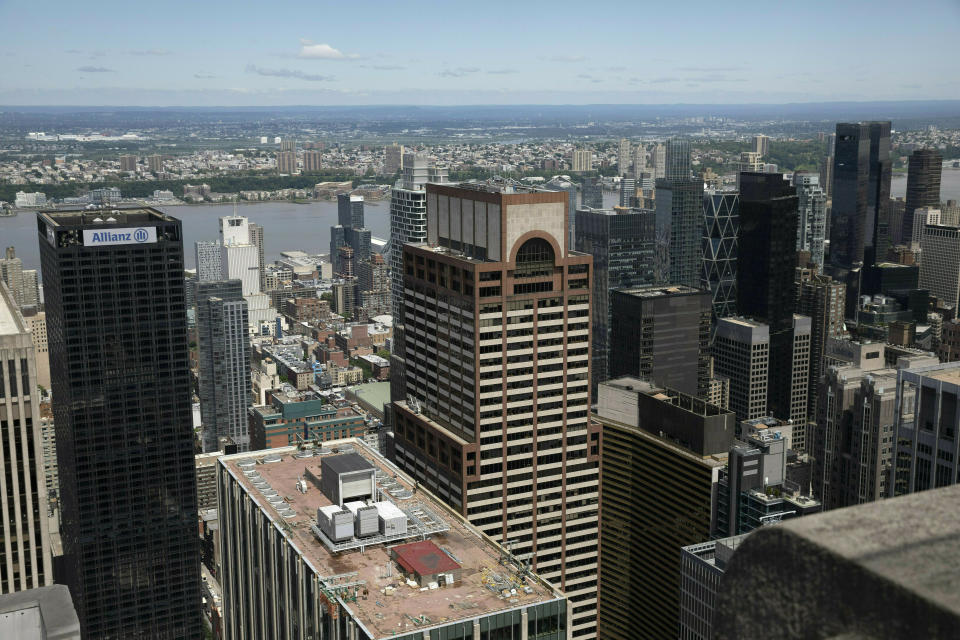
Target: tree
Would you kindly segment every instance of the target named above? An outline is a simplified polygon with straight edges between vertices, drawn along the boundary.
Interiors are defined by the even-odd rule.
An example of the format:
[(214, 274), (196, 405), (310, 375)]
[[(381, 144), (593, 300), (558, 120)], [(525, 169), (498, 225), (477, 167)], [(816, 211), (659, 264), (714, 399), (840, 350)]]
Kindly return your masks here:
[(385, 359), (389, 359), (390, 355), (391, 355), (389, 350), (385, 349), (380, 349), (377, 353), (378, 356)]

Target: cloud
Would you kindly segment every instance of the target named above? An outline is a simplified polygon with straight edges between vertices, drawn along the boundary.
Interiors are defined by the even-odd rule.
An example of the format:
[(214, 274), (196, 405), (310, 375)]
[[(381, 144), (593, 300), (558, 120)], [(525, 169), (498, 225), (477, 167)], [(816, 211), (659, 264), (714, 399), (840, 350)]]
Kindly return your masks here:
[(580, 62), (585, 60), (584, 56), (559, 55), (555, 55), (550, 58), (551, 61), (558, 62)]
[(282, 69), (270, 69), (258, 67), (252, 64), (248, 64), (245, 70), (248, 73), (252, 73), (264, 76), (288, 78), (292, 78), (309, 81), (330, 81), (334, 79), (333, 76), (327, 76), (316, 74), (309, 74), (298, 70)]
[(307, 59), (324, 59), (333, 60), (354, 59), (360, 57), (355, 54), (346, 54), (334, 48), (328, 44), (317, 44), (310, 40), (304, 39), (300, 39), (301, 49), (297, 57)]
[(205, 73), (195, 73), (193, 78), (200, 79), (213, 79), (217, 77), (216, 75)]
[(905, 84), (901, 85), (902, 88), (911, 89), (921, 89), (923, 85), (912, 83), (914, 84)]
[(69, 49), (65, 51), (65, 53), (70, 54), (80, 54), (84, 53), (80, 50), (76, 49)]
[(115, 70), (103, 67), (93, 66), (83, 66), (76, 69), (77, 71), (89, 73), (110, 73), (115, 72)]
[(171, 51), (163, 49), (149, 49), (147, 50), (131, 50), (129, 53), (133, 55), (140, 56), (165, 56), (173, 54)]
[(680, 78), (672, 77), (660, 77), (649, 80), (649, 82), (656, 84), (669, 83), (676, 82), (680, 81)]
[(492, 74), (501, 75), (514, 74), (518, 73), (519, 70), (506, 68), (507, 69), (495, 69), (489, 70), (485, 73)]
[(617, 72), (625, 71), (627, 67), (621, 66), (612, 66), (607, 68), (608, 71)]
[(370, 68), (377, 70), (381, 70), (383, 71), (390, 70), (403, 70), (407, 67), (400, 65), (374, 65)]
[(440, 77), (461, 77), (481, 71), (480, 69), (475, 67), (460, 67), (453, 69), (449, 69), (439, 72)]
[(707, 66), (703, 67), (681, 67), (677, 68), (678, 71), (703, 73), (716, 72), (722, 72), (743, 71), (744, 67), (712, 67)]

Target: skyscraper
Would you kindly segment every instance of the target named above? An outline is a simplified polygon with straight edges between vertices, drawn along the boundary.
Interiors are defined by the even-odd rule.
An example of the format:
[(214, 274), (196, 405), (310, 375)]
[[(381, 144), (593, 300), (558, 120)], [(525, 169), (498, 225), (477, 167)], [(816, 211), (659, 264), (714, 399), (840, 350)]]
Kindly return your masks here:
[(632, 176), (639, 181), (643, 172), (647, 171), (646, 166), (646, 151), (645, 147), (642, 143), (638, 143), (633, 149), (632, 172)]
[(592, 149), (573, 149), (571, 157), (571, 172), (584, 172), (592, 170)]
[(795, 306), (795, 284), (796, 246), (798, 219), (798, 198), (796, 190), (780, 174), (742, 173), (741, 178), (737, 279), (737, 313), (767, 322), (772, 333), (790, 327)]
[(592, 177), (586, 179), (582, 184), (582, 206), (597, 209), (603, 209), (603, 186), (602, 179), (597, 177)]
[(954, 484), (960, 476), (960, 460), (956, 455), (957, 430), (960, 423), (960, 361), (943, 364), (929, 363), (898, 369), (896, 382), (897, 406), (895, 426), (889, 439), (890, 447), (895, 447), (891, 495), (897, 496)]
[(736, 315), (739, 218), (739, 193), (734, 191), (707, 191), (703, 198), (703, 212), (704, 226), (702, 248), (703, 255), (700, 288), (711, 292), (714, 323), (720, 318)]
[(12, 295), (18, 310), (24, 305), (24, 284), (22, 260), (16, 256), (15, 247), (6, 247), (5, 258), (0, 259), (0, 280), (6, 283)]
[(589, 419), (592, 257), (567, 250), (567, 194), (478, 184), (466, 187), (427, 185), (427, 243), (403, 246), (406, 399), (393, 402), (395, 463), (496, 540), (512, 545), (513, 553), (566, 592), (573, 607), (573, 637), (595, 638), (596, 608), (599, 432)]
[(364, 197), (361, 195), (355, 195), (346, 193), (338, 194), (338, 224), (346, 228), (350, 227), (358, 229), (364, 228)]
[(711, 297), (708, 291), (681, 286), (649, 286), (611, 291), (610, 296), (609, 377), (631, 376), (701, 398), (707, 395), (710, 376), (710, 341)]
[(293, 151), (281, 151), (276, 154), (276, 161), (278, 173), (282, 174), (291, 175), (297, 173), (296, 153)]
[(624, 176), (628, 175), (630, 170), (632, 161), (631, 154), (631, 144), (629, 140), (621, 137), (618, 144), (618, 156), (617, 154), (618, 166), (617, 171), (619, 176)]
[(9, 288), (0, 280), (0, 436), (0, 464), (5, 472), (4, 490), (0, 496), (3, 518), (2, 539), (5, 549), (0, 558), (0, 593), (4, 594), (52, 585), (54, 581), (47, 513), (47, 495), (41, 439), (40, 399), (38, 390), (35, 350), (29, 329)]
[(887, 220), (891, 174), (890, 151), (890, 121), (858, 123), (838, 123), (836, 127), (836, 147), (834, 159), (832, 204), (830, 238), (830, 262), (836, 269), (849, 270), (860, 264), (873, 264), (877, 256), (882, 258), (886, 253), (888, 238)]
[(712, 351), (715, 372), (730, 379), (729, 409), (735, 412), (738, 421), (747, 420), (767, 416), (768, 375), (770, 355), (770, 331), (767, 325), (742, 318), (724, 318), (717, 321)]
[(671, 140), (668, 145), (666, 178), (656, 181), (656, 207), (658, 251), (657, 260), (658, 284), (680, 284), (692, 287), (699, 286), (702, 257), (703, 199), (703, 183), (701, 179), (690, 177), (689, 143), (681, 140)]
[(901, 236), (903, 243), (919, 240), (913, 237), (914, 223), (913, 225), (914, 212), (917, 208), (924, 207), (940, 208), (940, 192), (943, 158), (937, 151), (930, 149), (918, 149), (913, 152), (909, 158), (907, 185)]
[(249, 238), (250, 244), (256, 247), (257, 251), (260, 281), (260, 292), (265, 289), (264, 284), (265, 264), (264, 241), (264, 229), (262, 225), (251, 223), (248, 226)]
[(199, 241), (195, 243), (195, 259), (197, 274), (197, 280), (201, 282), (210, 281), (218, 281), (223, 278), (222, 265), (221, 246), (219, 241)]
[(614, 640), (674, 638), (677, 634), (680, 584), (680, 549), (687, 545), (706, 542), (710, 536), (715, 505), (716, 481), (734, 437), (734, 414), (692, 396), (627, 377), (601, 383), (596, 413), (603, 429), (602, 522), (600, 542), (600, 587), (599, 638)]
[(448, 179), (447, 169), (443, 167), (437, 168), (424, 154), (406, 153), (403, 160), (402, 177), (391, 190), (390, 217), (390, 243), (391, 311), (393, 319), (393, 347), (391, 351), (391, 398), (396, 401), (405, 399), (404, 383), (403, 340), (404, 336), (403, 317), (403, 277), (403, 244), (408, 243), (421, 243), (426, 241), (426, 197), (425, 184), (430, 183), (446, 183)]
[[(737, 276), (737, 312), (768, 325), (770, 345), (767, 414), (786, 420), (798, 417), (791, 407), (802, 402), (793, 395), (803, 393), (801, 419), (806, 419), (806, 398), (808, 382), (804, 378), (801, 388), (795, 378), (797, 357), (801, 358), (809, 369), (809, 318), (804, 322), (800, 334), (794, 311), (796, 306), (795, 281), (797, 231), (798, 223), (798, 196), (796, 190), (779, 174), (757, 173), (741, 173), (740, 217)], [(797, 354), (798, 343), (806, 344), (806, 354)]]
[(812, 173), (794, 172), (793, 182), (798, 198), (798, 219), (796, 249), (810, 252), (812, 261), (822, 270), (824, 263), (826, 228), (826, 203), (827, 197), (820, 185), (819, 176)]
[(811, 318), (810, 363), (808, 393), (808, 419), (816, 419), (819, 396), (819, 383), (824, 370), (824, 358), (828, 341), (833, 338), (841, 338), (845, 331), (844, 321), (845, 285), (835, 281), (827, 276), (816, 275), (809, 279), (798, 282), (798, 312)]
[(654, 179), (661, 179), (666, 177), (666, 147), (661, 143), (656, 143), (651, 154), (651, 158), (654, 169)]
[(631, 207), (631, 199), (635, 198), (637, 191), (637, 181), (633, 178), (622, 177), (620, 181), (619, 202), (619, 207)]
[(303, 152), (303, 173), (319, 173), (322, 169), (322, 152), (318, 150), (307, 150)]
[(198, 336), (198, 381), (203, 432), (203, 448), (206, 452), (219, 450), (219, 437), (229, 437), (238, 447), (238, 451), (248, 451), (249, 440), (247, 408), (250, 403), (250, 345), (248, 337), (248, 314), (247, 303), (242, 295), (242, 286), (239, 280), (198, 282), (196, 296), (196, 317)]
[(919, 285), (921, 289), (926, 289), (944, 303), (960, 310), (960, 227), (952, 227), (937, 225), (929, 225), (925, 227), (921, 242), (921, 261), (919, 275)]
[(669, 139), (666, 144), (665, 157), (666, 162), (664, 178), (668, 180), (686, 180), (691, 178), (691, 170), (690, 147), (689, 141), (678, 139)]
[(181, 222), (151, 208), (111, 211), (111, 221), (102, 221), (103, 212), (67, 211), (38, 214), (39, 242), (45, 289), (61, 499), (64, 581), (70, 588), (86, 637), (108, 638), (145, 637), (192, 638), (200, 636), (200, 588), (190, 380), (184, 300), (183, 254)]
[(611, 344), (610, 338), (611, 292), (617, 289), (630, 288), (654, 283), (653, 261), (655, 248), (655, 220), (653, 211), (636, 209), (623, 213), (600, 209), (596, 210), (581, 209), (576, 212), (576, 251), (594, 256), (592, 386), (608, 378), (608, 361)]
[(769, 151), (769, 137), (765, 135), (754, 135), (752, 141), (753, 147), (752, 151), (762, 156), (768, 155)]
[(403, 168), (404, 149), (403, 145), (399, 145), (394, 143), (385, 147), (385, 155), (383, 172), (385, 176), (392, 176)]

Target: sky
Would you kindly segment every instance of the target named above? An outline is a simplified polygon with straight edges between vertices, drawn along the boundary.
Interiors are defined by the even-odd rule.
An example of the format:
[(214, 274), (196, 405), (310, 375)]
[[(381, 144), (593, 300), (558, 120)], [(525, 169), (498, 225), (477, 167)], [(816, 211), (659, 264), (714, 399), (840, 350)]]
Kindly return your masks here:
[(730, 104), (841, 101), (959, 99), (960, 87), (956, 45), (960, 31), (960, 0), (849, 0), (786, 2), (777, 0), (580, 2), (527, 0), (474, 2), (279, 0), (264, 2), (206, 0), (153, 2), (0, 0), (0, 105), (242, 106), (399, 104), (420, 105), (503, 104)]

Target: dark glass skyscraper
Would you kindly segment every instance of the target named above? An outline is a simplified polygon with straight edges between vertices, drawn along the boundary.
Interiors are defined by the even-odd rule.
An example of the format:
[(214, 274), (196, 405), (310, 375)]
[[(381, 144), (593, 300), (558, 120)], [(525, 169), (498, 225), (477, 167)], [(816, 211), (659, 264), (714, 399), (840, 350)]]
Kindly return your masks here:
[(703, 180), (690, 177), (689, 143), (681, 140), (669, 140), (666, 152), (666, 177), (656, 181), (657, 254), (656, 258), (657, 284), (680, 284), (692, 287), (700, 286), (702, 254), (703, 204)]
[(939, 208), (940, 202), (940, 190), (943, 158), (937, 151), (929, 149), (917, 149), (911, 155), (909, 160), (907, 186), (902, 228), (902, 242), (907, 243), (913, 241), (912, 235), (914, 216), (914, 211), (921, 207), (930, 207)]
[(199, 559), (196, 526), (197, 505), (185, 306), (183, 248), (180, 221), (151, 208), (117, 211), (69, 211), (38, 214), (38, 229), (45, 296), (62, 510), (63, 574), (56, 578), (70, 587), (85, 637), (102, 639), (141, 638), (196, 638), (201, 637)]
[(736, 314), (739, 217), (739, 193), (735, 191), (717, 191), (706, 193), (703, 198), (703, 215), (704, 223), (702, 247), (703, 256), (700, 288), (711, 291), (713, 303), (713, 323), (719, 318), (728, 317)]
[(615, 291), (610, 294), (611, 319), (610, 338), (610, 377), (633, 376), (688, 394), (703, 398), (708, 391), (709, 379), (711, 297), (709, 291), (683, 286), (648, 286)]
[(737, 313), (763, 321), (768, 324), (772, 333), (792, 326), (792, 316), (795, 304), (796, 239), (798, 220), (798, 198), (796, 190), (779, 174), (753, 173), (741, 173), (737, 282)]
[(364, 227), (364, 200), (363, 196), (353, 195), (346, 193), (338, 194), (338, 224), (344, 227), (350, 227), (359, 229)]
[(887, 228), (891, 173), (890, 150), (890, 121), (858, 123), (838, 123), (836, 127), (836, 146), (833, 176), (833, 199), (830, 235), (830, 262), (836, 268), (848, 270), (859, 264), (873, 264), (876, 257), (885, 255), (889, 237)]
[(608, 362), (610, 349), (620, 347), (611, 344), (609, 338), (610, 316), (610, 295), (613, 290), (654, 284), (653, 260), (655, 251), (655, 215), (653, 211), (636, 209), (623, 213), (616, 213), (610, 210), (581, 210), (576, 211), (576, 250), (594, 256), (593, 301), (593, 325), (592, 382), (594, 387), (608, 378)]
[[(737, 289), (737, 309), (739, 313), (764, 323), (769, 327), (770, 352), (767, 408), (770, 414), (783, 419), (791, 419), (792, 401), (794, 394), (795, 339), (798, 335), (795, 330), (796, 284), (795, 279), (797, 230), (799, 221), (799, 200), (796, 189), (779, 174), (755, 173), (740, 173), (740, 222), (738, 244)], [(801, 397), (805, 418), (806, 398), (806, 377)], [(809, 340), (809, 330), (805, 329), (805, 342)]]

